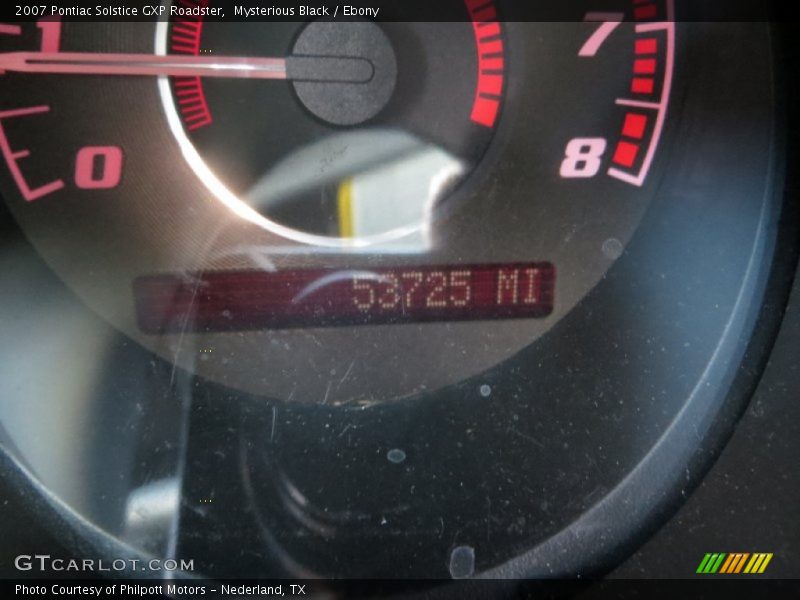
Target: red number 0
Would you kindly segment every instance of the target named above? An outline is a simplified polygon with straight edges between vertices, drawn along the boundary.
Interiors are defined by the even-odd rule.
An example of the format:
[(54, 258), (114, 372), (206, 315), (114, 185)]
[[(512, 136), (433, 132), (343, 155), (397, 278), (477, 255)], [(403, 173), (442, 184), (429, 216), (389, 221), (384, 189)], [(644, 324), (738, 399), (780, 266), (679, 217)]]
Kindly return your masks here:
[(75, 184), (82, 189), (110, 189), (116, 187), (121, 179), (123, 155), (121, 148), (114, 146), (100, 146), (96, 147), (86, 146), (79, 151), (76, 158), (75, 177)]

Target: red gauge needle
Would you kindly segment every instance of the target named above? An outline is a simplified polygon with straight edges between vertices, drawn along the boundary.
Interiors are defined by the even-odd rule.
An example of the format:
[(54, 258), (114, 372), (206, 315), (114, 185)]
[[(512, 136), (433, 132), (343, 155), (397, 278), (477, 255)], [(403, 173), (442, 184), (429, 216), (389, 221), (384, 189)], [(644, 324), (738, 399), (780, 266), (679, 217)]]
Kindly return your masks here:
[(314, 56), (291, 56), (283, 58), (251, 57), (208, 57), (136, 54), (11, 52), (0, 54), (0, 71), (31, 73), (153, 76), (188, 76), (265, 79), (351, 83), (367, 83), (373, 78), (374, 70), (371, 62), (361, 58)]

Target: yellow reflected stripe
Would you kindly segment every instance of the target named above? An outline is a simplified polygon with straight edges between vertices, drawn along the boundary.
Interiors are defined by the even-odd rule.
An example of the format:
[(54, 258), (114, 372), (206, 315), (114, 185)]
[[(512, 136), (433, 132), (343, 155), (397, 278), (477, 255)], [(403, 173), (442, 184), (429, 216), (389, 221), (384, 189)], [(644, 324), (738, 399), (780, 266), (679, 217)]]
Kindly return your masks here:
[(771, 560), (773, 556), (773, 553), (769, 553), (767, 554), (766, 554), (764, 559), (759, 568), (758, 573), (763, 573)]
[(752, 556), (743, 573), (751, 573), (756, 572), (760, 564), (764, 557), (764, 554), (756, 553), (752, 555)]
[(341, 237), (350, 238), (354, 236), (353, 207), (353, 183), (351, 178), (347, 178), (340, 183), (337, 192), (337, 202), (338, 214), (339, 232)]

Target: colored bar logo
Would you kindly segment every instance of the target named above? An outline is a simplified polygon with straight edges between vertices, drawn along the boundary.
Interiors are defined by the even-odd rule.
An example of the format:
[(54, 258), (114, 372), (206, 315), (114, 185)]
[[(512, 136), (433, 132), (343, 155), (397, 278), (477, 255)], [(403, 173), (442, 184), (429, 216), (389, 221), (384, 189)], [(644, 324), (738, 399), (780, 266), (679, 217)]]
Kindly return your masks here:
[(699, 574), (763, 574), (767, 566), (773, 557), (773, 553), (706, 553), (696, 571)]

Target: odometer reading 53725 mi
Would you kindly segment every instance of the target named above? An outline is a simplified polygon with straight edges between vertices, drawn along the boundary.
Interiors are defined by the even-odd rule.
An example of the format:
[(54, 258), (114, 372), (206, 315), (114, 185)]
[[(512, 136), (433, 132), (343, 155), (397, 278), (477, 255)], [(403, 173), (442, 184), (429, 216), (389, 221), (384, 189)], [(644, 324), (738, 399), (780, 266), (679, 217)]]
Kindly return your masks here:
[(139, 326), (148, 333), (181, 330), (207, 331), (268, 328), (401, 323), (413, 322), (544, 317), (553, 311), (555, 271), (551, 263), (512, 263), (514, 264), (406, 267), (370, 270), (301, 269), (270, 273), (261, 271), (211, 272), (188, 277), (165, 275), (142, 277), (134, 284)]

